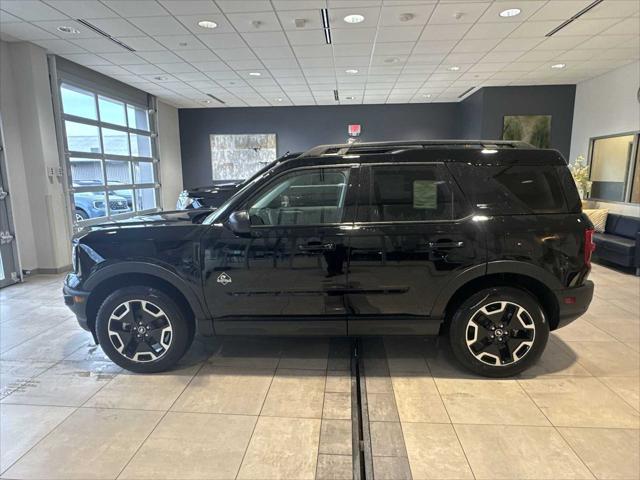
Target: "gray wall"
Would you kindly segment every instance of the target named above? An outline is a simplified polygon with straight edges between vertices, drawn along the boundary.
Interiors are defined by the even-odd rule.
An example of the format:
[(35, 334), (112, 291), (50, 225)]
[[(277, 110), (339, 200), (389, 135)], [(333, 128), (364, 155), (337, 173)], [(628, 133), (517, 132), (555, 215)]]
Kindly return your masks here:
[(205, 185), (211, 182), (211, 155), (209, 141), (209, 134), (276, 133), (279, 155), (288, 151), (302, 151), (319, 144), (346, 142), (347, 136), (347, 124), (358, 123), (362, 125), (361, 141), (433, 139), (500, 139), (504, 115), (541, 114), (552, 115), (552, 146), (568, 156), (570, 145), (575, 86), (565, 86), (525, 87), (485, 87), (461, 103), (400, 104), (378, 105), (236, 108), (181, 109), (179, 112), (183, 178), (185, 188)]

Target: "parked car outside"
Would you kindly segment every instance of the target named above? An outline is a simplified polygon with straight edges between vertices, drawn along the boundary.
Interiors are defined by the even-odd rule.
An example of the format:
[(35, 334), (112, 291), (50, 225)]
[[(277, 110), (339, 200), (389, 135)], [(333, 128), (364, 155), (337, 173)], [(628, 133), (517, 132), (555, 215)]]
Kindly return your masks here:
[(121, 367), (137, 372), (158, 372), (173, 367), (189, 347), (196, 331), (204, 335), (446, 335), (459, 362), (473, 372), (490, 377), (514, 376), (536, 362), (544, 350), (550, 331), (565, 326), (587, 311), (595, 288), (589, 279), (593, 226), (581, 209), (581, 201), (564, 159), (558, 151), (537, 149), (520, 142), (470, 141), (422, 141), (320, 146), (271, 167), (246, 184), (214, 212), (197, 218), (180, 211), (87, 228), (73, 240), (73, 272), (66, 277), (63, 297), (83, 328), (90, 330), (108, 357)]
[(291, 159), (299, 156), (302, 152), (292, 153), (287, 152), (282, 156), (265, 166), (248, 179), (242, 180), (225, 180), (216, 182), (212, 185), (187, 189), (183, 190), (179, 195), (176, 206), (177, 210), (200, 208), (214, 208), (218, 207), (246, 184), (259, 176), (264, 172), (270, 169), (279, 162)]
[[(98, 192), (79, 192), (74, 194), (75, 214), (75, 220), (78, 222), (93, 218), (105, 217), (107, 215), (106, 210), (106, 201), (104, 192), (96, 191)], [(109, 202), (111, 214), (115, 214), (126, 213), (131, 211), (127, 198), (109, 193)]]

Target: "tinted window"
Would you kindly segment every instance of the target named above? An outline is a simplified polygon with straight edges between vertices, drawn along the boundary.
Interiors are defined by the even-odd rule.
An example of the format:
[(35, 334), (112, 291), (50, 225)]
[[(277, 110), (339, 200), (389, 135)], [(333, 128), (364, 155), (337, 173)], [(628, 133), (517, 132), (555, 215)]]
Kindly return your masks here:
[(450, 166), (468, 199), (479, 212), (498, 215), (513, 214), (560, 213), (567, 211), (565, 199), (558, 174), (558, 166), (534, 165), (473, 166), (454, 161)]
[(343, 169), (316, 169), (293, 172), (275, 180), (272, 184), (255, 199), (250, 202), (249, 211), (252, 225), (300, 225), (337, 223), (341, 221), (345, 202), (349, 175), (349, 168)]
[(392, 166), (375, 166), (370, 168), (371, 176), (369, 201), (358, 207), (358, 221), (372, 222), (393, 221), (427, 221), (450, 220), (462, 215), (464, 205), (444, 165), (394, 165)]

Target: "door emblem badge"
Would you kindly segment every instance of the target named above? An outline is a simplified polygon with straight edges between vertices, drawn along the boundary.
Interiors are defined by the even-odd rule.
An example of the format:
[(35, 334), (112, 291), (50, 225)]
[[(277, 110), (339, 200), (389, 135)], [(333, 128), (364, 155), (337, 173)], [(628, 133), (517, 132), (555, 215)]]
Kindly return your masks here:
[(219, 283), (223, 285), (226, 285), (232, 282), (232, 280), (230, 276), (224, 272), (217, 277), (217, 283)]

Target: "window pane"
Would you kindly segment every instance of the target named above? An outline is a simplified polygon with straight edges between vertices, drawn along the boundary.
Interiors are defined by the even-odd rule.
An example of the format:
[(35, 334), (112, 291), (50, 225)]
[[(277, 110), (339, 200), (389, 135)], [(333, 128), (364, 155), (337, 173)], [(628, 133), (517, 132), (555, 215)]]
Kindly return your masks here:
[(131, 144), (131, 155), (139, 157), (145, 157), (152, 158), (151, 147), (151, 138), (147, 136), (140, 135), (134, 134), (130, 134)]
[(636, 148), (636, 153), (634, 170), (632, 190), (630, 199), (631, 203), (640, 203), (640, 144), (638, 144)]
[(131, 105), (127, 105), (127, 112), (129, 127), (135, 129), (149, 131), (149, 121), (148, 114), (147, 110), (136, 107)]
[(452, 186), (448, 175), (441, 166), (397, 166), (395, 167), (373, 167), (372, 172), (372, 181), (369, 204), (358, 209), (359, 220), (372, 222), (385, 221), (424, 221), (449, 220), (455, 218), (456, 204), (460, 200), (455, 197), (455, 190)]
[(505, 168), (500, 168), (494, 179), (504, 188), (508, 191), (510, 200), (519, 201), (523, 211), (530, 211), (534, 213), (554, 213), (567, 211), (562, 188), (555, 168), (547, 166), (512, 166)]
[(105, 97), (99, 96), (98, 99), (99, 105), (100, 121), (119, 125), (126, 126), (125, 103)]
[(249, 209), (252, 225), (296, 225), (334, 223), (341, 222), (347, 188), (349, 169), (342, 170), (312, 170), (292, 173), (279, 180), (257, 199)]
[(593, 140), (592, 148), (590, 178), (592, 182), (591, 198), (616, 201), (625, 201), (625, 187), (631, 156), (634, 135), (620, 136)]
[(130, 212), (133, 211), (133, 190), (130, 189), (126, 190), (109, 190), (109, 200), (110, 214), (113, 215)]
[(138, 211), (151, 209), (156, 208), (156, 195), (155, 188), (147, 188), (143, 189), (136, 189), (136, 206)]
[(126, 132), (110, 129), (102, 128), (102, 133), (104, 152), (106, 154), (122, 155), (127, 156), (129, 155), (129, 150), (128, 137)]
[(73, 196), (75, 208), (75, 219), (76, 223), (89, 219), (102, 217), (106, 216), (105, 196), (104, 192), (75, 192)]
[(104, 185), (103, 173), (101, 160), (97, 159), (77, 158), (70, 158), (72, 182), (74, 187)]
[(147, 183), (154, 183), (155, 181), (154, 170), (152, 162), (134, 162), (134, 178), (136, 184)]
[(90, 119), (97, 120), (95, 98), (93, 93), (68, 85), (62, 84), (60, 89), (63, 111), (64, 113)]
[(99, 127), (69, 121), (65, 121), (65, 126), (68, 150), (71, 151), (97, 153), (101, 153), (100, 141), (99, 136)]
[(131, 175), (131, 162), (127, 161), (111, 160), (106, 160), (107, 183), (110, 185), (127, 184), (132, 184)]

